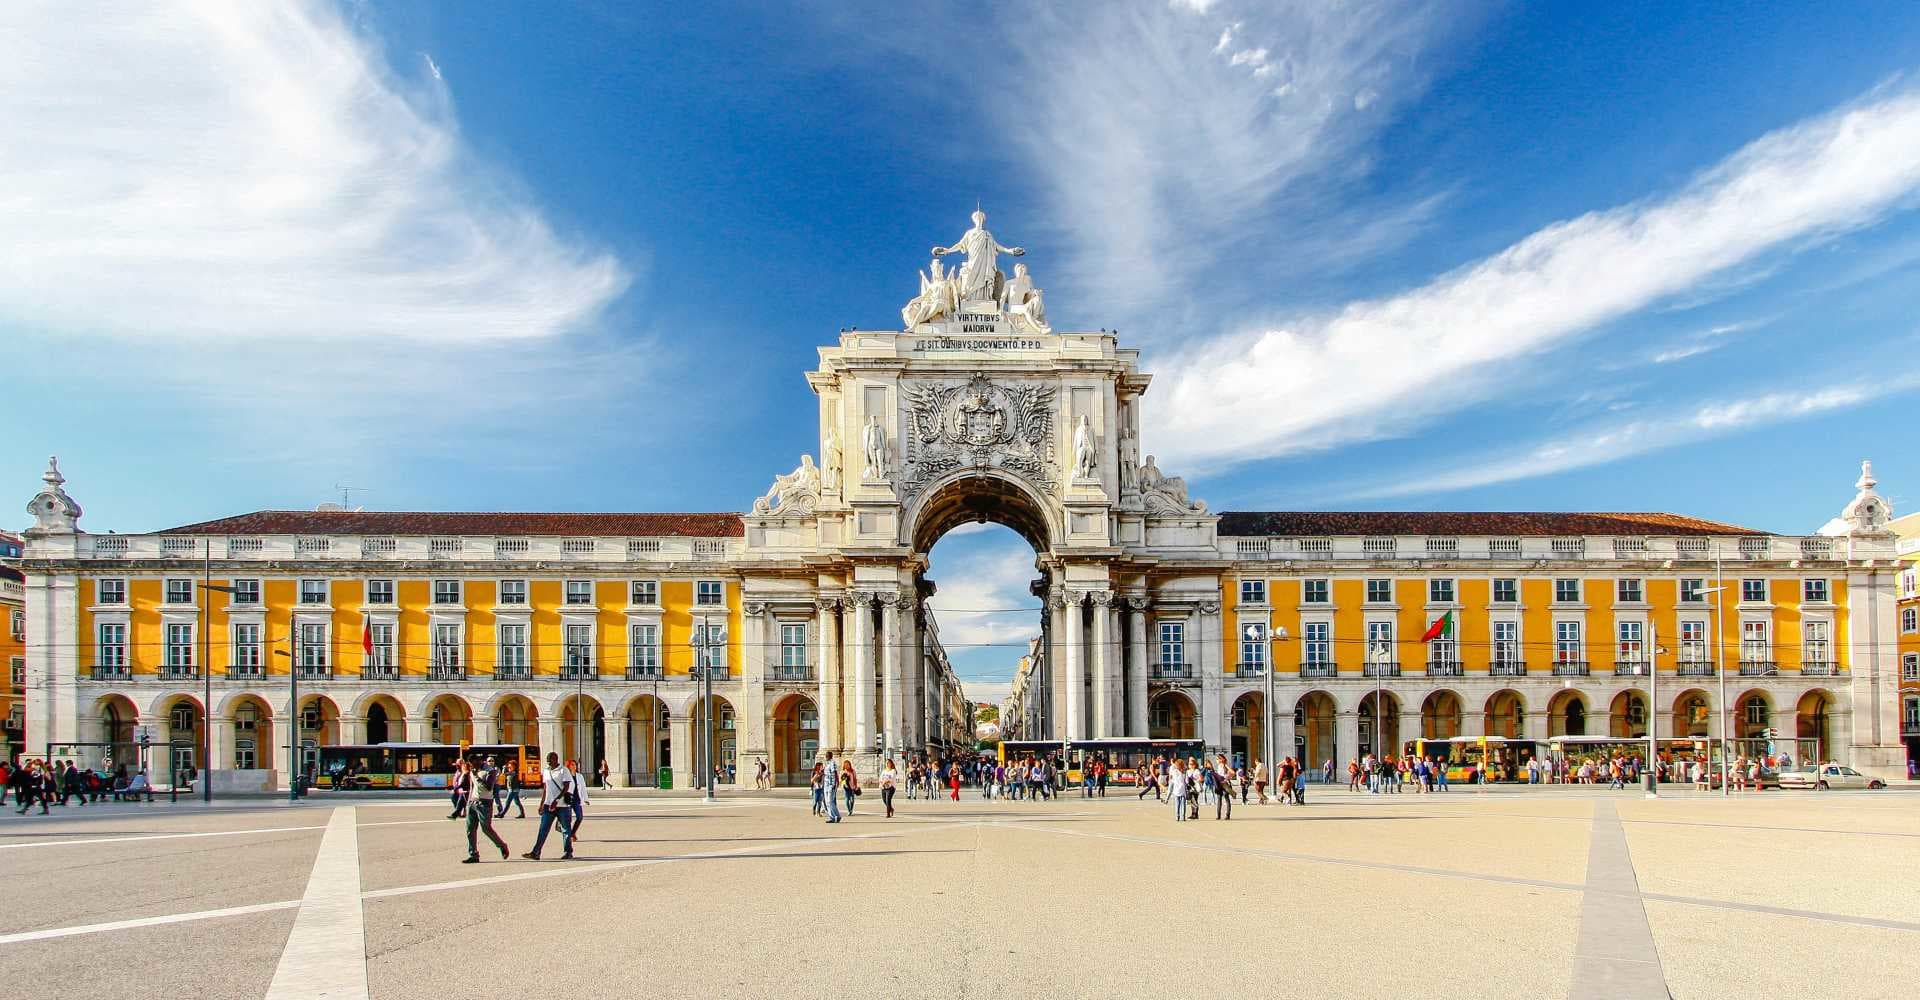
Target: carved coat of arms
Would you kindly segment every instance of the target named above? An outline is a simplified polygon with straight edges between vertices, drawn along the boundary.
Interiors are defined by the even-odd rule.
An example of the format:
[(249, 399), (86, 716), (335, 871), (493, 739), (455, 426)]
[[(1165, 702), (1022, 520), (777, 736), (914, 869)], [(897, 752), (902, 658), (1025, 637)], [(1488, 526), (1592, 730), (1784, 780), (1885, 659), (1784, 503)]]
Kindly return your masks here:
[(958, 468), (999, 468), (1015, 473), (1046, 494), (1055, 491), (1055, 472), (1053, 430), (1055, 387), (1037, 382), (995, 383), (982, 374), (963, 382), (919, 381), (902, 383), (903, 396), (911, 411), (912, 429), (904, 443), (905, 476), (900, 488), (907, 498), (919, 494), (929, 483)]

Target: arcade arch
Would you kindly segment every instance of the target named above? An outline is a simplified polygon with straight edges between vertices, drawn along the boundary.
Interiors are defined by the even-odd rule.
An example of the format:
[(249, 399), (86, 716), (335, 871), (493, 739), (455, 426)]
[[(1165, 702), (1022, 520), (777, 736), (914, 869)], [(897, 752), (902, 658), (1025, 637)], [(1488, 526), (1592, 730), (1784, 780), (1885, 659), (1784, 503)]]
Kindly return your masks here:
[(1489, 696), (1485, 704), (1485, 735), (1516, 739), (1525, 736), (1525, 701), (1521, 694), (1511, 689), (1502, 689)]
[(1443, 689), (1432, 692), (1423, 701), (1421, 711), (1421, 737), (1432, 740), (1448, 739), (1461, 735), (1462, 706), (1459, 696), (1452, 691)]
[(770, 723), (771, 773), (776, 786), (803, 786), (807, 784), (812, 764), (820, 747), (819, 712), (814, 700), (803, 694), (793, 693), (782, 698), (772, 709)]
[(1150, 703), (1149, 720), (1149, 737), (1161, 739), (1191, 739), (1196, 737), (1196, 710), (1193, 701), (1183, 692), (1176, 690), (1166, 690), (1156, 694)]
[(1246, 692), (1235, 699), (1230, 710), (1230, 758), (1239, 766), (1251, 767), (1256, 760), (1263, 759), (1266, 754), (1264, 720), (1264, 696), (1258, 692)]
[(1295, 757), (1306, 767), (1318, 767), (1330, 760), (1337, 762), (1342, 753), (1351, 754), (1336, 745), (1338, 707), (1332, 695), (1324, 691), (1314, 690), (1300, 696), (1295, 707)]
[(1399, 719), (1401, 708), (1398, 696), (1390, 691), (1369, 691), (1361, 699), (1358, 710), (1358, 740), (1360, 753), (1373, 753), (1383, 756), (1398, 757), (1402, 751)]

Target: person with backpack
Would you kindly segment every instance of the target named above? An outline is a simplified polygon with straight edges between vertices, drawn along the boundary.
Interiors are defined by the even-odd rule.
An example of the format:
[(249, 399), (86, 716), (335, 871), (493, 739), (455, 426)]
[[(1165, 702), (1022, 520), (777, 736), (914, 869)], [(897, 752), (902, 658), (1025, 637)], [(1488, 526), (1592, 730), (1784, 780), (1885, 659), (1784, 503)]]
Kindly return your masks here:
[(518, 810), (517, 818), (525, 818), (524, 806), (520, 797), (520, 793), (522, 785), (519, 767), (516, 761), (514, 766), (507, 767), (504, 781), (505, 797), (500, 800), (496, 817), (503, 819), (510, 805)]
[(503, 778), (494, 756), (488, 755), (479, 768), (465, 767), (455, 778), (466, 786), (462, 790), (466, 804), (466, 836), (468, 851), (463, 863), (470, 864), (480, 863), (477, 848), (477, 834), (482, 830), (499, 850), (503, 861), (510, 857), (510, 849), (493, 828), (493, 800)]
[(521, 856), (529, 860), (541, 861), (541, 852), (552, 825), (557, 821), (561, 828), (564, 848), (562, 860), (571, 860), (573, 856), (572, 810), (579, 782), (576, 776), (561, 763), (557, 753), (549, 752), (546, 757), (547, 767), (543, 772), (539, 829), (533, 849)]
[[(571, 809), (572, 813), (573, 833), (574, 839), (579, 839), (580, 833), (584, 820), (584, 806), (590, 803), (590, 798), (584, 781), (577, 783)], [(569, 759), (566, 763), (567, 770), (578, 774), (578, 767), (574, 760)]]

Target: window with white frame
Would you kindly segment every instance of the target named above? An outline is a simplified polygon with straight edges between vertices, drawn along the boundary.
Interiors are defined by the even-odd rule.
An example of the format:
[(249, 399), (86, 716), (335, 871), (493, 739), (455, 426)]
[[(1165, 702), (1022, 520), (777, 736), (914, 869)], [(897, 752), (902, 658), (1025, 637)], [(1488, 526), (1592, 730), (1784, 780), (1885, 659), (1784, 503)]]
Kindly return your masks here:
[(1521, 663), (1520, 647), (1518, 635), (1519, 627), (1516, 621), (1494, 621), (1492, 625), (1493, 642), (1492, 655), (1494, 663), (1507, 665)]
[(808, 666), (808, 629), (806, 623), (781, 623), (780, 628), (780, 666), (787, 671), (802, 671)]
[(728, 665), (725, 629), (723, 625), (712, 623), (703, 623), (695, 627), (695, 638), (697, 647), (700, 651), (700, 661), (702, 668), (717, 671), (724, 671)]
[(1240, 604), (1265, 604), (1267, 600), (1266, 580), (1241, 580), (1240, 585)]
[(1247, 637), (1244, 627), (1242, 631), (1240, 654), (1240, 663), (1243, 670), (1249, 673), (1260, 673), (1265, 671), (1267, 656), (1267, 643), (1265, 639), (1254, 639)]
[(1920, 608), (1909, 607), (1901, 609), (1901, 632), (1906, 633), (1920, 632)]
[(592, 626), (585, 624), (567, 624), (564, 630), (564, 644), (565, 664), (569, 669), (577, 672), (590, 669), (593, 664)]
[(1744, 715), (1746, 723), (1750, 726), (1765, 726), (1769, 724), (1771, 719), (1770, 706), (1764, 698), (1757, 696), (1748, 699), (1745, 703)]
[(1429, 587), (1428, 602), (1432, 604), (1449, 604), (1456, 602), (1455, 580), (1451, 578), (1435, 578), (1428, 581)]
[(190, 579), (168, 578), (164, 584), (164, 600), (167, 605), (180, 605), (191, 604), (193, 600), (193, 583)]
[(1920, 572), (1912, 569), (1906, 569), (1899, 576), (1899, 597), (1912, 597), (1920, 594)]
[(523, 579), (504, 579), (499, 581), (499, 592), (498, 603), (504, 605), (525, 606), (528, 602), (528, 582)]
[(165, 626), (164, 663), (168, 668), (189, 669), (194, 666), (194, 625), (187, 623), (170, 623)]
[(26, 616), (23, 610), (15, 610), (10, 614), (9, 631), (14, 640), (24, 640), (26, 631)]
[(584, 606), (593, 604), (593, 583), (589, 580), (567, 580), (564, 584), (564, 601), (566, 605)]
[(439, 622), (435, 624), (432, 632), (431, 661), (433, 667), (443, 670), (458, 670), (462, 663), (462, 626), (456, 623)]
[(392, 605), (395, 601), (395, 588), (393, 579), (368, 579), (367, 584), (367, 603), (371, 605)]
[(1518, 582), (1516, 578), (1494, 578), (1492, 582), (1492, 602), (1503, 604), (1513, 604), (1518, 602)]
[(1178, 621), (1162, 621), (1158, 625), (1159, 648), (1159, 663), (1163, 669), (1178, 669), (1186, 662), (1184, 645), (1185, 623)]
[(1766, 580), (1762, 578), (1742, 578), (1740, 586), (1740, 600), (1744, 603), (1765, 603), (1767, 599), (1767, 593)]
[(657, 673), (660, 665), (659, 626), (649, 623), (635, 623), (630, 626), (630, 668), (635, 674), (646, 675)]
[(1693, 663), (1703, 663), (1709, 660), (1706, 636), (1706, 621), (1698, 619), (1684, 619), (1679, 622), (1680, 639), (1679, 644), (1679, 657), (1682, 662)]
[(658, 589), (658, 582), (654, 580), (633, 580), (630, 586), (630, 604), (644, 606), (658, 606), (659, 602)]
[[(326, 670), (330, 662), (330, 648), (327, 623), (318, 622), (300, 623), (298, 634), (298, 663), (304, 671)], [(378, 641), (377, 625), (372, 632), (376, 657), (382, 648)], [(391, 652), (390, 625), (389, 638), (386, 648), (390, 656)]]
[(1303, 663), (1309, 666), (1322, 667), (1331, 664), (1331, 624), (1327, 622), (1308, 622), (1303, 624)]
[(1380, 663), (1389, 663), (1396, 661), (1397, 653), (1394, 638), (1394, 623), (1386, 620), (1374, 620), (1366, 623), (1366, 654), (1369, 662)]
[(1688, 604), (1696, 604), (1705, 602), (1705, 580), (1701, 578), (1682, 578), (1679, 582), (1679, 601)]
[(1302, 583), (1302, 604), (1313, 605), (1325, 605), (1330, 603), (1330, 581), (1326, 579), (1305, 579)]
[(1830, 635), (1830, 623), (1823, 620), (1807, 621), (1803, 623), (1803, 635), (1802, 654), (1803, 662), (1822, 664), (1832, 662)]
[(1830, 600), (1829, 581), (1824, 578), (1811, 578), (1803, 580), (1803, 603), (1826, 603)]
[(1617, 636), (1618, 648), (1616, 657), (1619, 662), (1626, 665), (1639, 665), (1645, 661), (1644, 632), (1644, 624), (1638, 621), (1622, 621), (1617, 623)]
[(126, 580), (119, 578), (100, 579), (97, 584), (98, 590), (97, 595), (98, 603), (105, 605), (124, 605), (126, 601)]
[(1392, 602), (1392, 579), (1371, 578), (1366, 580), (1366, 602), (1372, 604), (1387, 604)]
[(1755, 663), (1769, 661), (1768, 623), (1762, 620), (1746, 620), (1741, 623), (1741, 637), (1740, 654), (1742, 662)]
[(1576, 604), (1580, 602), (1581, 598), (1580, 580), (1576, 578), (1555, 578), (1554, 583), (1554, 602), (1564, 604)]
[(127, 664), (127, 625), (123, 623), (104, 623), (99, 623), (96, 661), (99, 667), (113, 669), (124, 668)]
[(1908, 653), (1901, 656), (1901, 680), (1920, 680), (1920, 654)]
[(1920, 732), (1920, 697), (1907, 697), (1903, 703), (1903, 712), (1902, 729), (1908, 732)]
[(722, 606), (725, 602), (723, 581), (703, 580), (696, 583), (696, 604), (702, 606)]
[(433, 583), (432, 596), (432, 603), (441, 606), (462, 604), (462, 582), (458, 579), (435, 579)]
[(257, 623), (235, 623), (232, 627), (232, 665), (238, 672), (256, 673), (262, 665), (261, 625)]
[(9, 663), (9, 679), (10, 687), (15, 690), (23, 690), (26, 685), (25, 679), (26, 675), (25, 656), (12, 656)]
[(1616, 603), (1637, 604), (1644, 602), (1643, 581), (1639, 578), (1621, 578), (1616, 581)]
[(251, 578), (243, 578), (230, 581), (232, 592), (229, 596), (231, 603), (242, 605), (258, 605), (261, 601), (261, 580)]
[(524, 673), (529, 666), (528, 625), (521, 623), (503, 623), (498, 626), (498, 667), (502, 673)]
[(1579, 662), (1583, 660), (1582, 627), (1579, 621), (1563, 620), (1555, 623), (1555, 652), (1556, 662), (1565, 663)]
[(1428, 646), (1428, 658), (1430, 663), (1449, 665), (1455, 664), (1459, 661), (1457, 640), (1450, 638), (1441, 637), (1431, 641)]
[(308, 578), (300, 580), (299, 589), (299, 603), (310, 605), (323, 605), (329, 602), (329, 581), (325, 579), (316, 579)]

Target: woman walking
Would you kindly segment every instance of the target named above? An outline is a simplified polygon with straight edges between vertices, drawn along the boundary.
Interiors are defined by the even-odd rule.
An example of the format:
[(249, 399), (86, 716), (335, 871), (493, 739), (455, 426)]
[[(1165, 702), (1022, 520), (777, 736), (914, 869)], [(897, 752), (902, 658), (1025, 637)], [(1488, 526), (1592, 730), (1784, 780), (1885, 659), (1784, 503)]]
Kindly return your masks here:
[(809, 784), (812, 803), (812, 813), (817, 816), (824, 814), (826, 810), (823, 795), (824, 766), (817, 761), (811, 770)]
[(857, 775), (851, 758), (844, 758), (842, 764), (841, 783), (845, 800), (845, 816), (853, 816), (855, 800), (860, 793), (860, 788)]
[[(578, 840), (581, 827), (584, 817), (584, 805), (589, 802), (585, 781), (577, 781), (575, 793), (572, 797), (571, 811), (572, 815), (574, 839)], [(570, 759), (567, 763), (568, 770), (577, 775), (578, 771), (574, 761)]]
[(1173, 760), (1169, 774), (1168, 787), (1168, 796), (1172, 801), (1175, 820), (1180, 822), (1187, 820), (1187, 805), (1186, 800), (1188, 788), (1186, 771), (1181, 761), (1177, 758)]
[(879, 779), (879, 785), (886, 818), (892, 818), (894, 814), (893, 802), (898, 774), (893, 759), (887, 758)]

